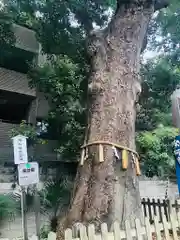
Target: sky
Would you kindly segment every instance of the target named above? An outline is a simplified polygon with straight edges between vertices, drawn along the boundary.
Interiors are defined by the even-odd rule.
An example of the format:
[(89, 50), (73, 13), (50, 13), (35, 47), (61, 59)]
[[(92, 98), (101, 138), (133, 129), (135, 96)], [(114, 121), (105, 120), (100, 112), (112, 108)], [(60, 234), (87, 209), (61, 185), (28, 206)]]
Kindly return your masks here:
[(143, 53), (143, 58), (145, 61), (149, 59), (151, 59), (157, 56), (158, 54), (159, 53), (155, 51), (151, 51), (147, 50)]

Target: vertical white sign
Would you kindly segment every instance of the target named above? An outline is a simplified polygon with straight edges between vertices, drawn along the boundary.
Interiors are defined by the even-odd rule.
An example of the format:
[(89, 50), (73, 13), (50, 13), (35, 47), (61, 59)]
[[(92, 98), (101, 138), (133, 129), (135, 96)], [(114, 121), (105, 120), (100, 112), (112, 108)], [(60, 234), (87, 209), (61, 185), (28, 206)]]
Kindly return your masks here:
[(25, 136), (21, 135), (18, 135), (12, 138), (13, 142), (14, 152), (14, 163), (17, 164), (26, 163), (28, 162), (27, 149), (27, 138)]

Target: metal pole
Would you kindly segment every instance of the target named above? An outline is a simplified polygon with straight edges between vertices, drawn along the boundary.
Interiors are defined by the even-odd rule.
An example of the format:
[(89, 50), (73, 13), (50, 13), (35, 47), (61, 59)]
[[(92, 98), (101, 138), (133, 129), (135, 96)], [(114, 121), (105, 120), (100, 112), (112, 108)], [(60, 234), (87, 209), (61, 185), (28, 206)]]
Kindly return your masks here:
[(36, 231), (36, 233), (38, 240), (40, 239), (40, 198), (37, 190), (37, 186), (35, 184), (35, 192), (34, 199), (35, 215)]
[(22, 222), (23, 238), (24, 240), (28, 240), (27, 224), (27, 216), (26, 201), (26, 195), (25, 188), (23, 187), (21, 187), (22, 192), (21, 197), (21, 208), (22, 218)]

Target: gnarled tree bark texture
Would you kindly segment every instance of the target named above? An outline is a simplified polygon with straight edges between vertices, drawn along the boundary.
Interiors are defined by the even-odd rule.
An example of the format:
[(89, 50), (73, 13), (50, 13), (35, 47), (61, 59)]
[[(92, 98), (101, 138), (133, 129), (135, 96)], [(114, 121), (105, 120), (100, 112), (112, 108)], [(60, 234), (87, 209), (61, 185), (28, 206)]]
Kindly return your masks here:
[[(136, 106), (137, 98), (141, 90), (139, 71), (140, 65), (140, 55), (149, 22), (152, 14), (156, 10), (167, 6), (167, 1), (139, 0), (117, 0), (117, 9), (108, 27), (104, 30), (92, 33), (89, 38), (88, 51), (91, 57), (92, 61), (91, 75), (89, 81), (89, 86), (88, 113), (89, 111), (86, 143), (101, 140), (117, 143), (135, 150), (135, 130)], [(97, 145), (88, 147), (88, 158), (85, 160), (84, 165), (79, 167), (76, 179), (71, 205), (68, 213), (63, 222), (59, 222), (57, 239), (62, 237), (61, 232), (63, 228), (71, 227), (75, 222), (88, 223), (94, 223), (97, 227), (102, 221), (110, 224), (116, 220), (122, 225), (127, 218), (132, 224), (135, 218), (141, 218), (141, 205), (138, 180), (132, 160), (131, 155), (129, 155), (129, 163), (127, 171), (122, 171), (121, 164), (121, 160), (115, 159), (113, 150), (111, 146), (104, 145), (104, 162), (100, 163), (98, 159)]]

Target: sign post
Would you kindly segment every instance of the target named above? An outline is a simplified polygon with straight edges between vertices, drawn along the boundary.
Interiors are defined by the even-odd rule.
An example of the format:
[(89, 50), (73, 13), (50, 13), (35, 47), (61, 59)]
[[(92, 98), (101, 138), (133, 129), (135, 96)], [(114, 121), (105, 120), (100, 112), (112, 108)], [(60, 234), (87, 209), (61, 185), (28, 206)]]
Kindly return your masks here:
[[(18, 166), (18, 177), (19, 185), (23, 188), (24, 186), (33, 185), (31, 184), (37, 185), (35, 184), (39, 183), (39, 166), (37, 162), (32, 162), (28, 163), (20, 164)], [(37, 189), (35, 189), (35, 194), (34, 198), (35, 206), (35, 213), (36, 229), (36, 233), (39, 240), (40, 238), (40, 220), (39, 211), (40, 207), (39, 198), (37, 191)]]
[[(28, 162), (27, 149), (27, 137), (26, 137), (22, 135), (18, 135), (12, 138), (14, 151), (14, 161), (15, 165), (22, 164), (22, 163), (26, 163)], [(22, 224), (23, 234), (24, 240), (28, 240), (27, 224), (26, 205), (26, 197), (25, 188), (23, 187), (21, 187), (21, 206), (22, 220)]]
[[(14, 152), (14, 162), (18, 167), (17, 166), (18, 172), (18, 181), (22, 191), (21, 198), (21, 202), (22, 222), (24, 240), (28, 240), (27, 224), (27, 220), (26, 211), (27, 211), (26, 206), (26, 196), (25, 187), (31, 185), (39, 183), (39, 166), (37, 162), (32, 162), (28, 163), (27, 146), (27, 137), (26, 137), (22, 135), (18, 135), (12, 138), (13, 142)], [(40, 239), (40, 220), (39, 212), (40, 206), (39, 197), (36, 189), (35, 198), (35, 204), (36, 226), (36, 230), (38, 239)]]
[(28, 236), (27, 225), (27, 212), (26, 199), (26, 195), (25, 188), (23, 187), (21, 187), (21, 208), (22, 218), (22, 222), (23, 236), (24, 240), (28, 240)]

